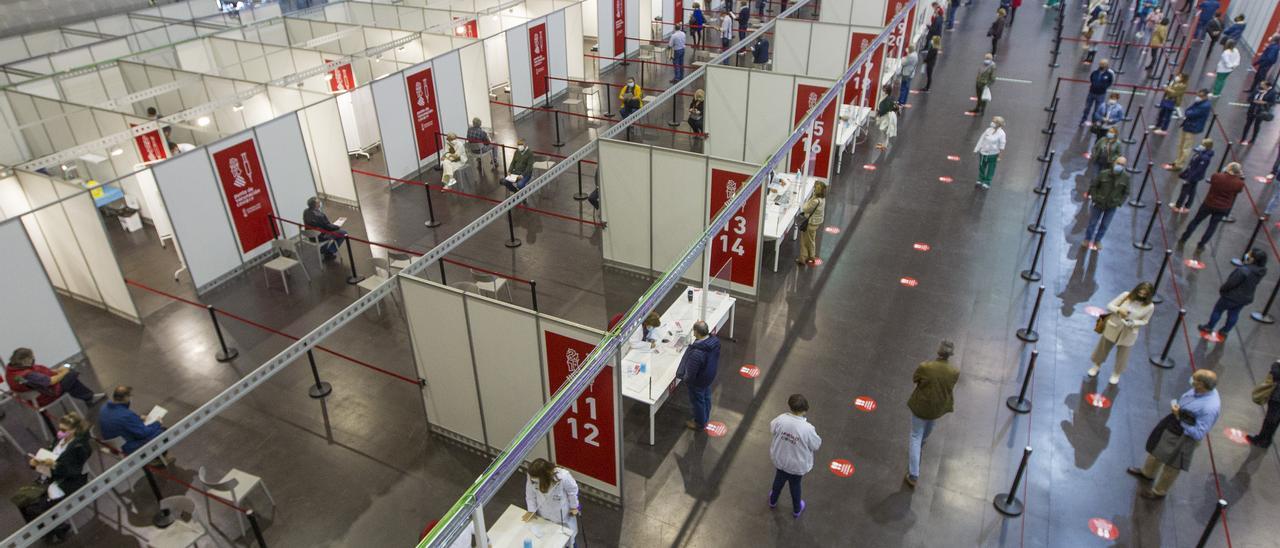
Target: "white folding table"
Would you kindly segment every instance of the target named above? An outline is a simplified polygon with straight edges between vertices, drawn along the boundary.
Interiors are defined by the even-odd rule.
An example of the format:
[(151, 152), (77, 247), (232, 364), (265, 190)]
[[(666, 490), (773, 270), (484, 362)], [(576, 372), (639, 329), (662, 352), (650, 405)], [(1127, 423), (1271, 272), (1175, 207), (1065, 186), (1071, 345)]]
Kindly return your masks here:
[(772, 242), (774, 247), (773, 262), (773, 271), (778, 272), (780, 245), (794, 224), (794, 218), (810, 195), (815, 183), (821, 179), (812, 176), (806, 177), (802, 183), (796, 184), (797, 175), (790, 172), (775, 175), (774, 181), (769, 184), (765, 207), (763, 238), (766, 243)]
[(522, 519), (527, 510), (510, 504), (496, 522), (488, 529), (487, 534), (489, 546), (497, 548), (522, 548), (526, 539), (530, 540), (534, 548), (563, 548), (572, 544), (573, 539), (568, 528), (535, 515), (527, 523)]
[(837, 153), (836, 173), (841, 172), (844, 157), (846, 152), (852, 152), (853, 144), (858, 132), (872, 112), (870, 107), (850, 105), (841, 105), (839, 115), (835, 137), (836, 155)]

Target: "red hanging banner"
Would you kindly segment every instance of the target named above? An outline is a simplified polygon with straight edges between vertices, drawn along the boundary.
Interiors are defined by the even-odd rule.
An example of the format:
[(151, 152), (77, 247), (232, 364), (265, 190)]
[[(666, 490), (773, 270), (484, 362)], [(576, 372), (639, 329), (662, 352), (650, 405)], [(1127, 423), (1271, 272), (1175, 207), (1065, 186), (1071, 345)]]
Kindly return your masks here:
[(211, 155), (221, 183), (239, 240), (241, 251), (247, 253), (272, 240), (271, 218), (274, 213), (253, 138), (249, 138)]
[[(612, 486), (618, 486), (617, 461), (614, 426), (615, 422), (614, 381), (612, 365), (603, 369), (553, 427), (553, 444), (556, 463)], [(594, 348), (594, 344), (545, 330), (544, 335), (550, 393), (554, 394), (580, 365)]]
[(456, 26), (454, 30), (455, 36), (463, 37), (478, 38), (478, 25), (476, 20), (472, 20)]
[(613, 0), (613, 15), (614, 19), (613, 38), (614, 46), (613, 57), (619, 57), (624, 56), (626, 51), (625, 45), (626, 37), (626, 13), (625, 15), (626, 3), (624, 0)]
[[(884, 47), (877, 47), (868, 60), (851, 79), (845, 88), (844, 103), (858, 106), (869, 107), (876, 103), (883, 61)], [(850, 66), (865, 51), (876, 37), (873, 33), (852, 33), (849, 62)]]
[(546, 23), (529, 27), (528, 32), (533, 95), (531, 96), (536, 100), (544, 96), (548, 91), (548, 60)]
[[(683, 4), (683, 0), (673, 0), (673, 23), (681, 23), (685, 22)], [(682, 29), (688, 34), (691, 30), (687, 28)], [(668, 31), (674, 32), (674, 26), (672, 26)]]
[[(716, 276), (731, 261), (731, 283), (753, 289), (756, 285), (756, 267), (759, 247), (761, 199), (759, 187), (739, 211), (732, 217), (726, 226), (707, 244), (710, 249), (710, 276)], [(711, 172), (709, 219), (713, 219), (725, 205), (731, 201), (750, 178), (751, 175), (713, 168)]]
[[(905, 49), (910, 40), (909, 31), (914, 28), (915, 9), (911, 9), (908, 14), (891, 32), (885, 43), (887, 49), (894, 58), (902, 57), (905, 53)], [(886, 10), (884, 24), (888, 25), (904, 8), (910, 0), (890, 0)]]
[[(346, 63), (338, 66), (328, 73), (329, 86), (330, 92), (340, 92), (355, 89), (356, 87), (354, 72), (350, 63)], [(326, 64), (333, 60), (325, 59)]]
[[(134, 136), (135, 145), (139, 156), (143, 163), (157, 162), (169, 158), (168, 147), (161, 131), (159, 129), (144, 133)], [(130, 123), (130, 127), (136, 127), (139, 125)]]
[[(812, 131), (812, 148), (810, 152), (812, 174), (816, 177), (825, 179), (829, 176), (835, 124), (835, 114), (839, 103), (833, 100), (815, 121)], [(797, 84), (797, 88), (793, 124), (797, 126), (811, 109), (816, 106), (820, 98), (829, 88), (821, 86), (806, 84)], [(790, 157), (789, 171), (796, 172), (802, 168), (805, 160), (805, 148), (809, 141), (809, 136), (800, 140), (793, 146)]]
[(437, 134), (439, 130), (439, 123), (432, 74), (432, 69), (428, 68), (420, 72), (405, 77), (407, 87), (413, 126), (417, 144), (419, 160), (425, 160), (439, 152), (440, 144)]

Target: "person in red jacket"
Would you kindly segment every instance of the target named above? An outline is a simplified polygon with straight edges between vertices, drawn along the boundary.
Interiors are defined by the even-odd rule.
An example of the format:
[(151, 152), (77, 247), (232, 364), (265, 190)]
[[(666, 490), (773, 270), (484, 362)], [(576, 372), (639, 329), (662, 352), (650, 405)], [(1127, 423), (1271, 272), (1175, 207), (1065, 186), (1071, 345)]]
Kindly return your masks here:
[(34, 390), (40, 393), (36, 403), (42, 407), (49, 405), (65, 393), (83, 401), (91, 407), (106, 398), (104, 393), (95, 393), (78, 379), (78, 373), (68, 367), (52, 369), (36, 364), (33, 351), (28, 348), (18, 348), (13, 352), (5, 371), (5, 379), (12, 391), (18, 394)]
[(1244, 188), (1244, 181), (1242, 175), (1242, 168), (1238, 162), (1230, 162), (1224, 171), (1213, 175), (1209, 181), (1209, 190), (1197, 212), (1179, 239), (1178, 244), (1180, 248), (1184, 246), (1200, 223), (1208, 217), (1209, 221), (1208, 226), (1198, 243), (1196, 249), (1196, 253), (1202, 252), (1209, 240), (1213, 235), (1218, 225), (1231, 211), (1237, 196)]

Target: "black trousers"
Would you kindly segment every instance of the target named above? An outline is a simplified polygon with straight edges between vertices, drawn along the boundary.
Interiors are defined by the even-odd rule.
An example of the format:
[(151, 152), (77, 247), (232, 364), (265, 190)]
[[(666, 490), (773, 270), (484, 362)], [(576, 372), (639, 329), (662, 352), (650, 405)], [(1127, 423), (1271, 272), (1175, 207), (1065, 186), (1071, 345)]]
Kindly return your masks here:
[[(1259, 116), (1251, 114), (1247, 114), (1243, 133), (1241, 139), (1253, 142), (1257, 140), (1263, 121)], [(1250, 130), (1252, 127), (1252, 135), (1250, 138)]]
[(1202, 204), (1180, 238), (1180, 243), (1185, 243), (1190, 237), (1201, 222), (1208, 218), (1209, 222), (1208, 226), (1196, 247), (1204, 247), (1212, 237), (1222, 219), (1226, 217), (1230, 212), (1229, 210), (1217, 210), (1206, 207)]
[(804, 476), (791, 474), (776, 468), (775, 477), (772, 486), (769, 499), (771, 504), (776, 504), (780, 494), (780, 491), (784, 484), (789, 484), (789, 488), (793, 506), (793, 512), (799, 512), (802, 499), (801, 488), (801, 481)]
[(1266, 448), (1272, 444), (1273, 438), (1278, 426), (1280, 426), (1280, 404), (1273, 400), (1268, 402), (1262, 426), (1258, 434), (1253, 437), (1260, 447)]

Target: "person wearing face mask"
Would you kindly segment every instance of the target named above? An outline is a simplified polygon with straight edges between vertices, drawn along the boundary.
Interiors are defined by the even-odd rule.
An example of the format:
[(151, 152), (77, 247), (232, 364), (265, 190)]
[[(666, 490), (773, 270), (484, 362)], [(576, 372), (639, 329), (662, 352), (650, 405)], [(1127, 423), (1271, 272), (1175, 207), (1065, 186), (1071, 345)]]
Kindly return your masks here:
[(1168, 169), (1172, 171), (1180, 171), (1184, 166), (1193, 144), (1205, 130), (1212, 112), (1212, 105), (1208, 98), (1210, 92), (1206, 89), (1200, 89), (1194, 102), (1186, 108), (1181, 126), (1181, 133), (1177, 144), (1178, 156)]
[(1081, 34), (1083, 41), (1080, 46), (1086, 51), (1085, 56), (1082, 60), (1082, 64), (1091, 65), (1095, 58), (1098, 48), (1099, 38), (1103, 36), (1107, 21), (1106, 13), (1104, 12), (1089, 20), (1082, 29)]
[(987, 36), (991, 38), (992, 47), (991, 52), (992, 55), (996, 54), (998, 43), (1002, 37), (1008, 23), (1007, 12), (1004, 8), (998, 8), (995, 19), (987, 32)]
[(991, 54), (985, 54), (982, 67), (980, 68), (975, 82), (977, 103), (974, 109), (969, 110), (968, 113), (979, 115), (983, 114), (990, 97), (989, 87), (994, 83), (996, 76), (996, 65)]
[(1095, 114), (1099, 106), (1105, 102), (1109, 89), (1115, 81), (1115, 74), (1109, 67), (1109, 59), (1104, 59), (1099, 62), (1099, 67), (1090, 74), (1090, 83), (1084, 111), (1080, 120), (1080, 126), (1088, 125), (1090, 116)]
[(1215, 232), (1222, 219), (1229, 215), (1237, 197), (1244, 189), (1243, 171), (1239, 163), (1233, 161), (1227, 165), (1225, 170), (1210, 177), (1208, 191), (1199, 209), (1180, 237), (1178, 243), (1179, 250), (1184, 246), (1201, 222), (1207, 218), (1209, 223), (1196, 248), (1196, 254), (1201, 253)]
[(1101, 137), (1111, 132), (1117, 132), (1120, 125), (1123, 123), (1125, 115), (1124, 108), (1119, 101), (1119, 94), (1114, 92), (1109, 95), (1107, 101), (1098, 106), (1093, 114), (1091, 131), (1097, 136)]
[(1224, 42), (1224, 48), (1217, 63), (1215, 79), (1213, 86), (1212, 97), (1219, 97), (1232, 71), (1241, 63), (1240, 54), (1236, 47), (1236, 42), (1232, 40), (1228, 40)]
[(1126, 369), (1131, 349), (1136, 341), (1140, 328), (1148, 324), (1154, 310), (1152, 299), (1155, 290), (1151, 283), (1141, 282), (1130, 291), (1122, 293), (1108, 303), (1107, 308), (1108, 312), (1098, 320), (1104, 325), (1099, 338), (1091, 357), (1093, 365), (1085, 374), (1092, 379), (1099, 374), (1102, 365), (1114, 347), (1116, 351), (1114, 368), (1108, 384), (1117, 385), (1121, 375)]
[(523, 138), (517, 140), (517, 150), (513, 155), (508, 167), (508, 176), (502, 180), (503, 186), (514, 193), (524, 188), (528, 183), (532, 175), (534, 159), (532, 151), (528, 147), (526, 142)]
[(1216, 389), (1217, 377), (1213, 371), (1199, 369), (1194, 372), (1190, 380), (1191, 388), (1170, 404), (1171, 413), (1158, 423), (1149, 435), (1146, 444), (1148, 455), (1142, 468), (1130, 467), (1125, 471), (1145, 482), (1152, 482), (1151, 487), (1141, 490), (1140, 496), (1150, 499), (1163, 499), (1181, 471), (1188, 470), (1195, 450), (1217, 422), (1221, 406), (1219, 393)]
[[(1277, 95), (1270, 82), (1264, 81), (1257, 90), (1252, 92), (1249, 106), (1246, 115), (1246, 120), (1240, 144), (1246, 146), (1256, 141), (1262, 125), (1273, 118), (1272, 108), (1277, 99)], [(1252, 136), (1249, 135), (1252, 127)]]
[[(1197, 326), (1201, 333), (1214, 335), (1216, 339), (1223, 340), (1235, 325), (1243, 307), (1253, 302), (1257, 287), (1265, 276), (1267, 256), (1262, 249), (1254, 247), (1244, 257), (1241, 265), (1236, 268), (1219, 288), (1219, 298), (1215, 304), (1207, 323)], [(1226, 322), (1221, 330), (1215, 332), (1215, 327), (1224, 312), (1226, 316)]]
[(1123, 155), (1124, 146), (1118, 138), (1118, 130), (1112, 127), (1107, 133), (1097, 140), (1091, 149), (1090, 156), (1092, 166), (1099, 172), (1108, 170), (1112, 168), (1116, 160)]
[(328, 261), (336, 258), (338, 249), (346, 240), (347, 231), (343, 230), (340, 226), (331, 222), (324, 211), (322, 201), (317, 197), (310, 197), (307, 202), (307, 208), (303, 214), (303, 223), (309, 229), (319, 231), (318, 239), (323, 260)]
[(1148, 72), (1150, 78), (1155, 78), (1157, 60), (1160, 52), (1168, 37), (1168, 29), (1170, 24), (1170, 20), (1163, 17), (1163, 13), (1157, 8), (1146, 20), (1151, 21), (1151, 16), (1155, 16), (1152, 31), (1149, 39), (1148, 46), (1149, 62), (1144, 69)]
[(636, 83), (634, 78), (629, 77), (626, 84), (620, 90), (618, 96), (622, 106), (620, 110), (621, 118), (625, 119), (642, 107), (643, 101), (643, 90)]
[(1172, 78), (1168, 84), (1163, 88), (1163, 96), (1158, 105), (1159, 110), (1156, 123), (1148, 128), (1158, 135), (1166, 135), (1175, 110), (1181, 106), (1182, 98), (1186, 91), (1188, 78), (1187, 73), (1180, 73)]
[[(28, 464), (39, 473), (36, 483), (20, 488), (11, 500), (19, 509), (24, 519), (29, 522), (37, 518), (60, 501), (83, 487), (90, 479), (83, 469), (92, 453), (88, 431), (90, 426), (77, 412), (69, 412), (58, 421), (57, 438), (49, 448), (49, 455), (41, 458), (31, 455)], [(51, 531), (44, 539), (54, 544), (62, 542), (71, 528), (70, 523), (64, 523)]]
[(1004, 130), (1005, 120), (1000, 116), (994, 116), (990, 126), (982, 133), (973, 151), (979, 155), (979, 161), (978, 176), (976, 184), (981, 190), (989, 189), (992, 181), (999, 157), (1006, 145), (1006, 135)]
[(1192, 156), (1186, 168), (1177, 176), (1184, 181), (1181, 191), (1177, 199), (1170, 207), (1176, 213), (1184, 214), (1189, 212), (1189, 207), (1193, 201), (1198, 183), (1203, 180), (1214, 155), (1212, 139), (1205, 139), (1194, 148)]
[(1124, 203), (1129, 193), (1130, 177), (1125, 168), (1128, 160), (1121, 155), (1115, 161), (1111, 169), (1103, 170), (1096, 175), (1090, 185), (1088, 194), (1090, 199), (1090, 212), (1085, 239), (1081, 244), (1092, 251), (1101, 251), (1101, 242), (1116, 210)]

